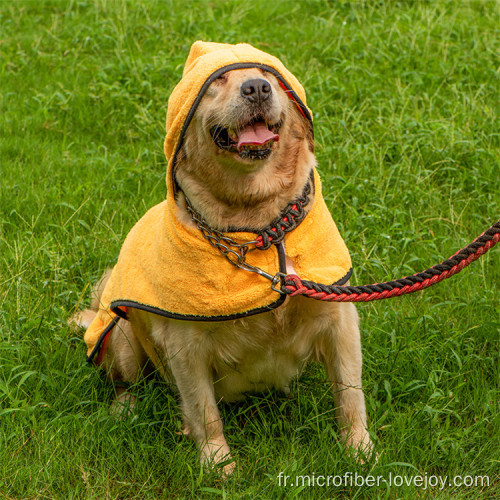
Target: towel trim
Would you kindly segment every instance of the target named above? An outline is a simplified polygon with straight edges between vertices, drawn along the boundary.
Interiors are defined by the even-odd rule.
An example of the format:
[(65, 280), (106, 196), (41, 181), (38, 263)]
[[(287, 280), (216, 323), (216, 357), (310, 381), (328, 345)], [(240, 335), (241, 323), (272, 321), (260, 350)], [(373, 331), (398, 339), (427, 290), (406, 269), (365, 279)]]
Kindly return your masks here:
[(113, 329), (121, 318), (117, 315), (106, 327), (101, 334), (98, 339), (92, 351), (88, 356), (86, 360), (87, 363), (91, 363), (96, 355), (98, 355), (94, 362), (97, 367), (101, 364), (104, 356), (106, 344), (107, 344), (106, 340)]

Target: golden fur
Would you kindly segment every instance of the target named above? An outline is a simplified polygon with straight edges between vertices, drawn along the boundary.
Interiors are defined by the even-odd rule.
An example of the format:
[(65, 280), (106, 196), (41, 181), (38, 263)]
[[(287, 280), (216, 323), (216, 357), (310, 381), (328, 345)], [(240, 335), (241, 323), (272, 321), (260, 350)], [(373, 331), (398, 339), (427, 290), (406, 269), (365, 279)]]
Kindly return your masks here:
[[(288, 298), (282, 306), (272, 311), (237, 320), (216, 322), (192, 322), (169, 319), (136, 309), (129, 309), (129, 321), (120, 320), (112, 332), (102, 365), (111, 379), (132, 383), (151, 365), (150, 358), (165, 378), (178, 388), (180, 395), (185, 431), (198, 444), (203, 464), (215, 464), (230, 459), (230, 451), (224, 436), (222, 423), (217, 405), (218, 400), (232, 401), (242, 398), (247, 392), (264, 391), (272, 387), (287, 391), (290, 380), (299, 374), (309, 360), (323, 363), (332, 386), (339, 425), (343, 438), (349, 447), (369, 452), (371, 444), (366, 428), (366, 414), (361, 382), (361, 351), (357, 312), (351, 303), (325, 303), (301, 297)], [(300, 194), (315, 162), (309, 125), (283, 91), (274, 76), (259, 69), (232, 70), (212, 83), (202, 100), (188, 129), (176, 168), (176, 179), (183, 192), (211, 226), (224, 230), (230, 227), (265, 227), (286, 205)], [(265, 160), (250, 160), (218, 148), (208, 132), (215, 123), (239, 131), (252, 117), (253, 110), (243, 102), (239, 90), (243, 82), (255, 78), (268, 80), (272, 88), (272, 98), (258, 109), (269, 123), (282, 122), (279, 141), (272, 144), (272, 154)], [(87, 327), (95, 313), (88, 309), (77, 315), (73, 321)], [(181, 193), (177, 200), (184, 224), (192, 224)], [(133, 404), (133, 397), (119, 389), (114, 409), (126, 399)], [(224, 466), (223, 472), (229, 475), (235, 464), (231, 462)], [(100, 293), (98, 288), (92, 306), (98, 307)], [(143, 347), (146, 341), (153, 345), (147, 354)], [(287, 261), (288, 271), (293, 269), (291, 261)], [(104, 286), (106, 275), (99, 287)]]

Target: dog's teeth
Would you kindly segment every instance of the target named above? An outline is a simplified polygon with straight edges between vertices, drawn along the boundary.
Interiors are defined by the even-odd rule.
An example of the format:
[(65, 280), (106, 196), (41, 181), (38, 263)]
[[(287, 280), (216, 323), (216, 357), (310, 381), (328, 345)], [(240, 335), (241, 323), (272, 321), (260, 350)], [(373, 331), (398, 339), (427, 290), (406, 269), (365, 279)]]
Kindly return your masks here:
[(250, 151), (248, 150), (256, 151), (260, 151), (268, 149), (272, 146), (272, 140), (270, 140), (263, 144), (258, 145), (256, 144), (248, 144), (243, 146), (241, 150), (245, 150)]

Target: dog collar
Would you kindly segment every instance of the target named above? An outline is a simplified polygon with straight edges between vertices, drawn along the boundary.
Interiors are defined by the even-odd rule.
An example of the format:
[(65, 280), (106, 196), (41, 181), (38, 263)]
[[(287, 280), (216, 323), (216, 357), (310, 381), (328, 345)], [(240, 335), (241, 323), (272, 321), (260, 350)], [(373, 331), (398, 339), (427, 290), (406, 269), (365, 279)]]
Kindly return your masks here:
[(310, 201), (310, 195), (314, 190), (314, 180), (313, 169), (304, 187), (301, 195), (294, 201), (288, 204), (278, 217), (263, 229), (258, 230), (246, 229), (228, 229), (232, 233), (240, 231), (257, 233), (257, 237), (253, 240), (242, 243), (237, 242), (226, 234), (210, 226), (203, 217), (193, 206), (189, 199), (185, 196), (186, 208), (196, 226), (200, 231), (203, 237), (215, 248), (233, 265), (243, 270), (256, 273), (270, 280), (272, 290), (284, 294), (276, 285), (284, 278), (284, 273), (280, 271), (273, 276), (260, 268), (249, 264), (246, 260), (246, 253), (255, 249), (266, 250), (273, 245), (280, 245), (280, 253), (284, 254), (284, 248), (281, 244), (286, 234), (292, 231), (303, 221), (307, 214), (305, 210)]
[[(305, 209), (309, 204), (310, 200), (310, 196), (314, 191), (314, 178), (313, 171), (311, 168), (311, 172), (300, 196), (286, 206), (281, 212), (269, 225), (262, 229), (242, 228), (228, 228), (227, 233), (249, 232), (258, 234), (255, 240), (246, 243), (247, 247), (252, 244), (259, 250), (265, 250), (270, 249), (271, 245), (280, 243), (284, 239), (285, 234), (293, 230), (303, 221), (307, 214)], [(217, 236), (222, 240), (231, 244), (231, 246), (242, 246), (224, 235), (224, 233), (210, 226), (199, 212), (198, 213), (185, 194), (186, 207), (191, 216), (193, 221), (205, 238), (211, 243), (214, 241), (210, 235)]]

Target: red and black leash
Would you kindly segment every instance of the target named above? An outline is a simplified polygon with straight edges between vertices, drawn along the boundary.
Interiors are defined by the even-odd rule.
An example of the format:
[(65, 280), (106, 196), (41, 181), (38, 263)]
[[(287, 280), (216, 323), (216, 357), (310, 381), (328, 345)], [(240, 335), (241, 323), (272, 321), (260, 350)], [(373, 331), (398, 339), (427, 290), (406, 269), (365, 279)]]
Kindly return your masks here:
[(323, 301), (346, 302), (365, 302), (393, 297), (411, 293), (427, 288), (456, 274), (483, 255), (500, 240), (500, 219), (470, 244), (445, 261), (422, 272), (396, 280), (363, 286), (330, 286), (300, 279), (296, 274), (287, 275), (284, 279), (283, 291), (291, 296), (301, 295)]
[[(245, 270), (258, 273), (271, 280), (273, 290), (292, 296), (300, 295), (318, 300), (334, 302), (366, 302), (404, 295), (425, 289), (458, 273), (493, 247), (500, 239), (500, 219), (471, 243), (443, 262), (419, 273), (399, 279), (381, 283), (359, 286), (327, 285), (305, 280), (294, 274), (285, 275), (278, 273), (274, 276), (246, 263), (246, 254), (253, 244), (258, 250), (266, 250), (273, 245), (277, 245), (284, 239), (285, 235), (299, 225), (306, 216), (305, 208), (308, 204), (314, 188), (314, 182), (311, 174), (300, 197), (288, 205), (280, 215), (267, 227), (259, 231), (256, 240), (239, 244), (219, 231), (211, 228), (186, 198), (186, 205), (195, 223), (209, 243), (220, 251), (232, 264)], [(281, 281), (281, 290), (275, 287)]]

